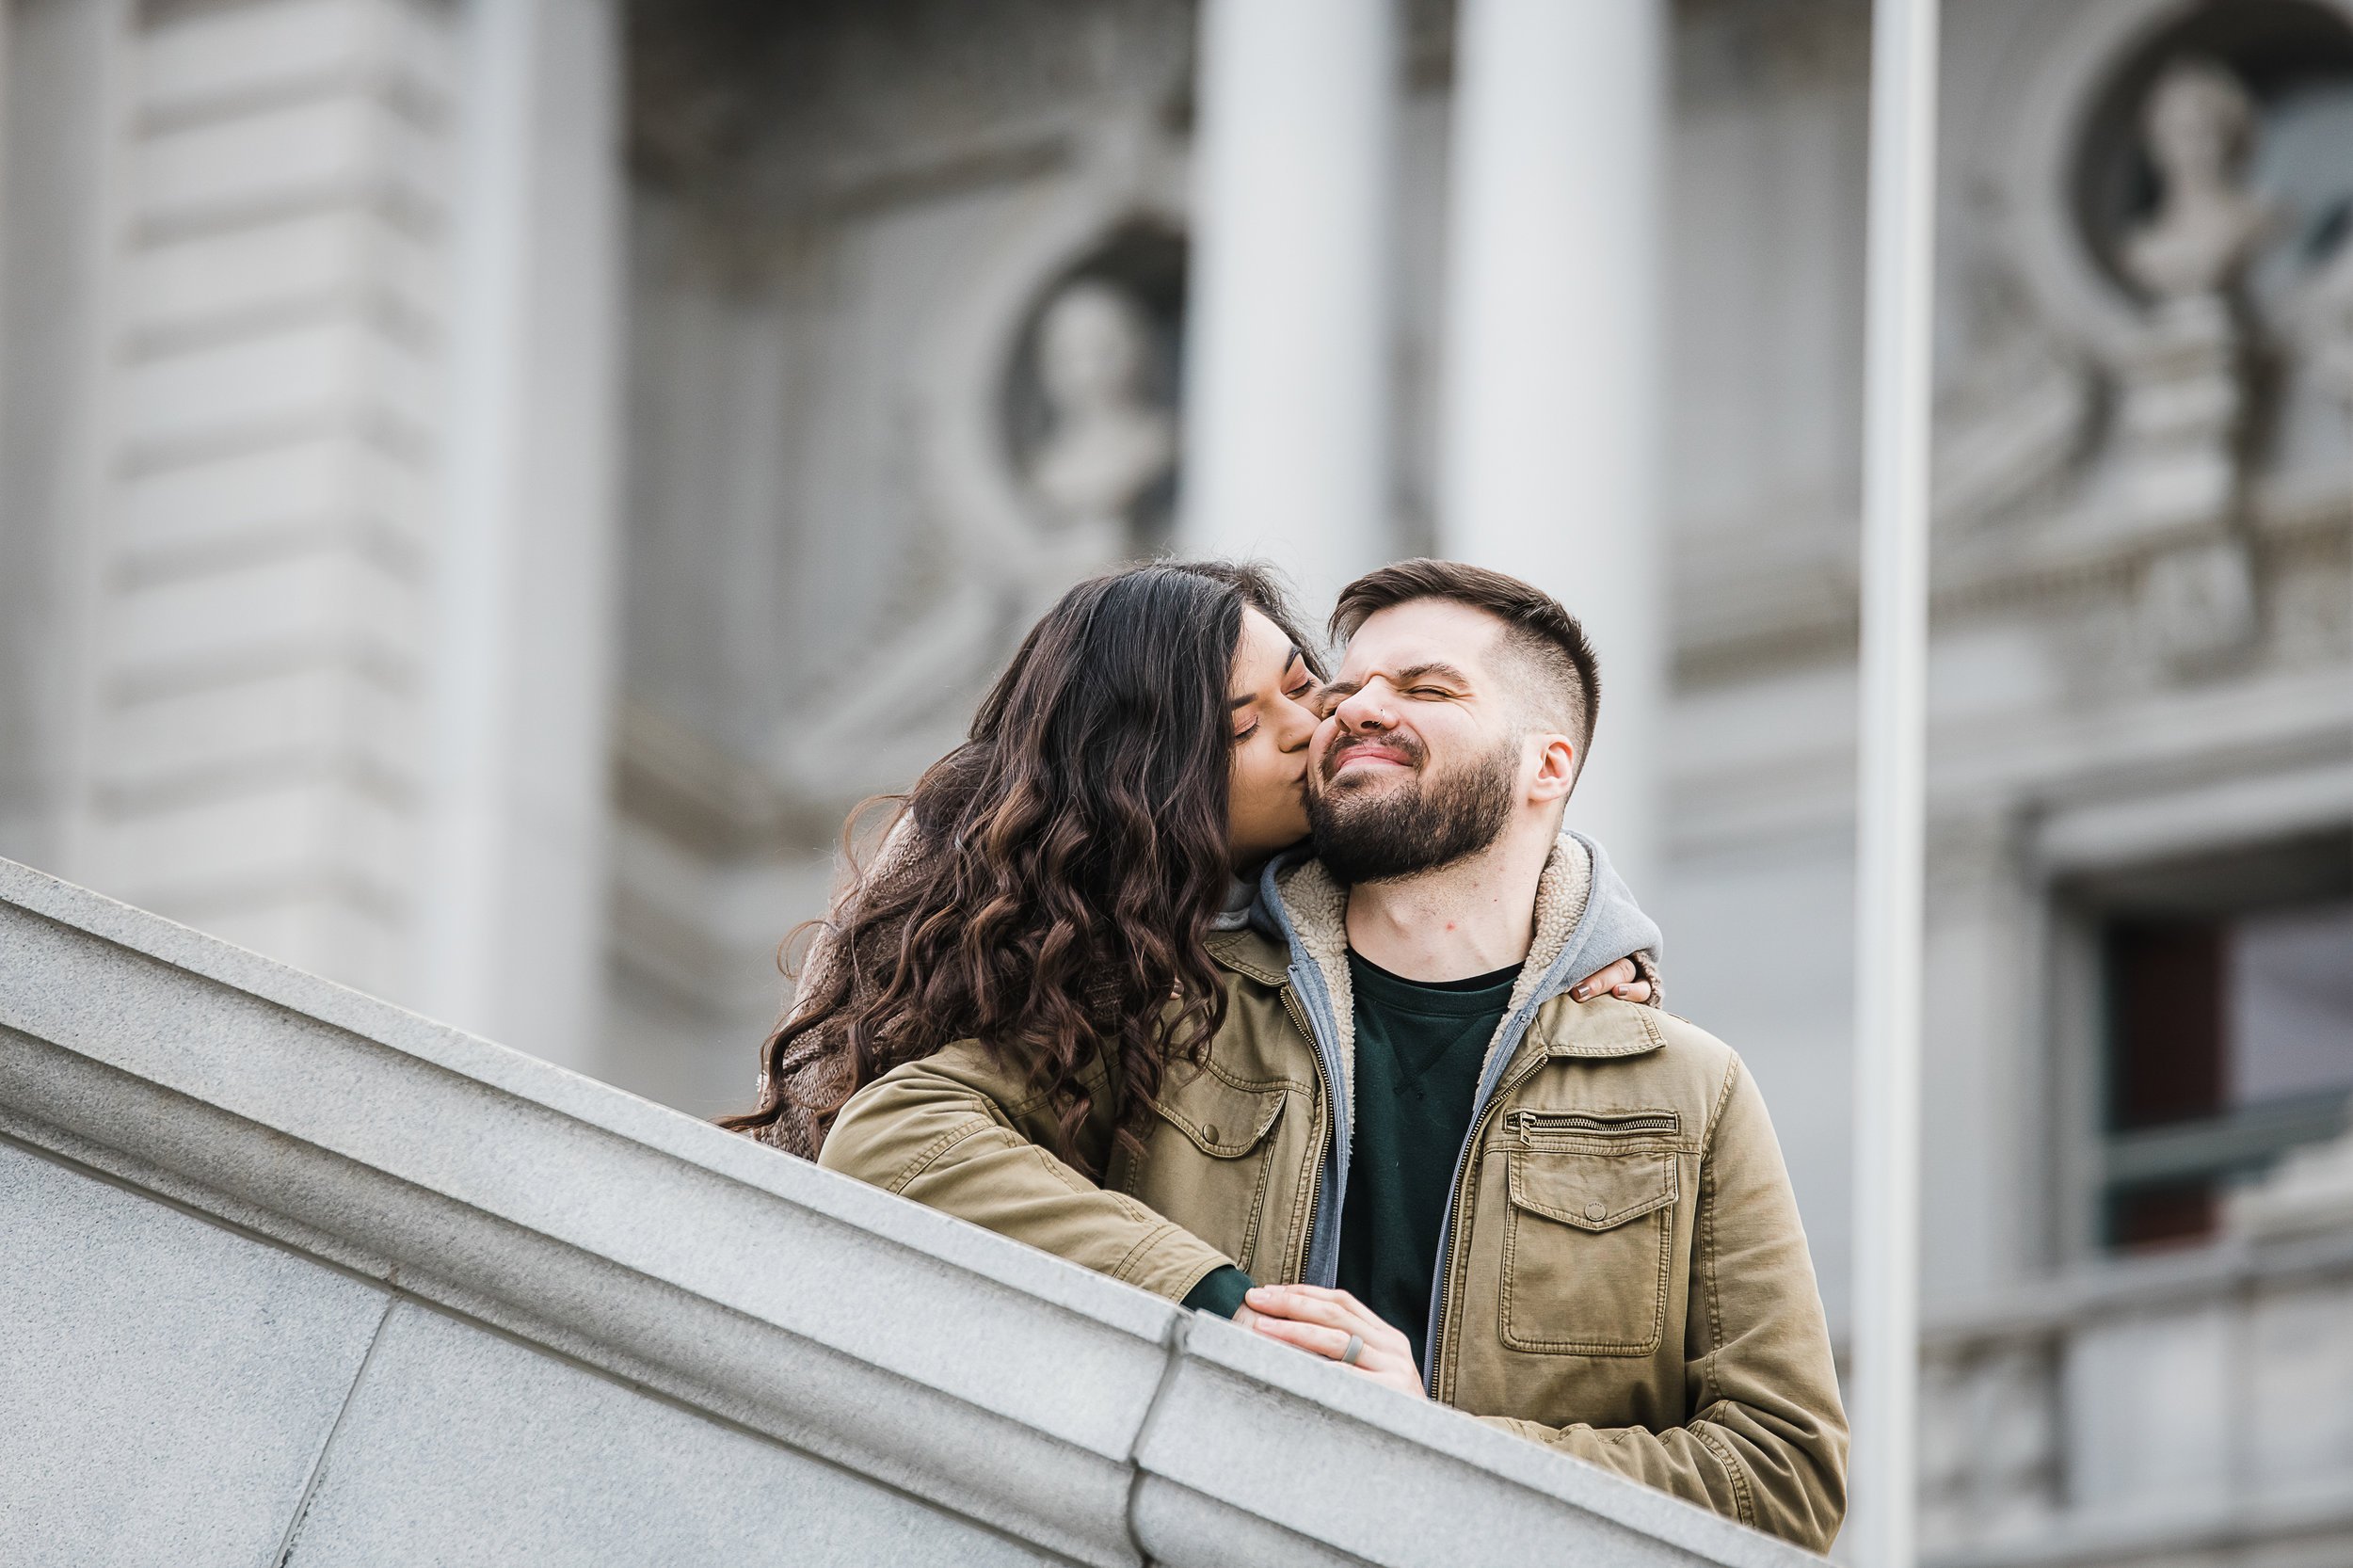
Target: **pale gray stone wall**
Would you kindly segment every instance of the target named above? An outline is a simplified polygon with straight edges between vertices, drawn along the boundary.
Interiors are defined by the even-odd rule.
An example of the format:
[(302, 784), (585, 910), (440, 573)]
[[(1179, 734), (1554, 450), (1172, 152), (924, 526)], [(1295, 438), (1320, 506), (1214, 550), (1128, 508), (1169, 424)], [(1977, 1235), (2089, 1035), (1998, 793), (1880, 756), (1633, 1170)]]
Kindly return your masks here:
[(307, 1563), (1390, 1563), (1594, 1561), (1796, 1568), (1805, 1555), (1692, 1507), (675, 1112), (0, 860), (0, 1561), (294, 1567)]

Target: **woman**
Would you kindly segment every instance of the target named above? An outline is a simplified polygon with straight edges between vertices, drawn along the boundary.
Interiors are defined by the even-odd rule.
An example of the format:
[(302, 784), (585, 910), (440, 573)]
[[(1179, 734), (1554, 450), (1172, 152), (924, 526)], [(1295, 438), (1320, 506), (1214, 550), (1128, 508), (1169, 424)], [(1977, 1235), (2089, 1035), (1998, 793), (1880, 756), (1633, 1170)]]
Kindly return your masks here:
[[(1163, 563), (1080, 584), (1039, 621), (980, 708), (968, 741), (919, 779), (878, 860), (834, 911), (786, 1019), (764, 1046), (761, 1105), (723, 1124), (866, 1175), (858, 1156), (883, 1144), (921, 1150), (920, 1169), (889, 1178), (893, 1190), (1178, 1300), (1237, 1258), (1269, 1277), (1292, 1265), (1272, 1235), (1222, 1251), (1180, 1231), (1134, 1199), (1155, 1160), (1207, 1158), (1209, 1175), (1248, 1204), (1255, 1150), (1287, 1112), (1286, 1137), (1327, 1136), (1316, 1086), (1205, 1071), (1258, 868), (1305, 836), (1305, 759), (1322, 672), (1291, 611), (1261, 568)], [(1229, 1126), (1161, 1102), (1172, 1071), (1184, 1075), (1171, 1092), (1227, 1096)], [(1648, 1000), (1633, 965), (1621, 959), (1578, 988)]]

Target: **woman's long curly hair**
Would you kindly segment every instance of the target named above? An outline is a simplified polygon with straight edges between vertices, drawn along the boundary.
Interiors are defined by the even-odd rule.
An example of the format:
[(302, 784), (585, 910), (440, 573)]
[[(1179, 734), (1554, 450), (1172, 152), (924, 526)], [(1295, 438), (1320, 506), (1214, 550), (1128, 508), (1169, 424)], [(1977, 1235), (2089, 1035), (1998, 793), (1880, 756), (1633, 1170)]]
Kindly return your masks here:
[(1267, 569), (1225, 563), (1161, 563), (1096, 578), (1074, 587), (1039, 621), (979, 708), (968, 739), (917, 781), (880, 856), (816, 932), (793, 1003), (763, 1046), (760, 1105), (720, 1123), (812, 1159), (843, 1102), (884, 1072), (968, 1038), (1056, 1109), (1063, 1157), (1099, 1179), (1076, 1139), (1103, 1085), (1118, 1142), (1138, 1150), (1168, 1064), (1200, 1060), (1224, 1016), (1225, 994), (1205, 941), (1228, 888), (1229, 679), (1247, 604), (1290, 634), (1313, 669), (1318, 659)]

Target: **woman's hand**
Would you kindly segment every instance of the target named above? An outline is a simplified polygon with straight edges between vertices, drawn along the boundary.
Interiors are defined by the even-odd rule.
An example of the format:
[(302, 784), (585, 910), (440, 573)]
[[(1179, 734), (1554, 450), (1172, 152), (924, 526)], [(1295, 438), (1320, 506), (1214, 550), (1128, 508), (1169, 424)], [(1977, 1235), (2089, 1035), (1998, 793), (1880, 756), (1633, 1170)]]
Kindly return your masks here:
[(1258, 1334), (1339, 1362), (1353, 1336), (1363, 1343), (1350, 1369), (1417, 1399), (1427, 1395), (1407, 1337), (1345, 1291), (1302, 1284), (1252, 1288), (1233, 1320)]
[(1582, 1003), (1606, 993), (1631, 1002), (1647, 1003), (1651, 999), (1651, 988), (1648, 982), (1641, 978), (1639, 970), (1630, 957), (1621, 959), (1588, 977), (1571, 990), (1572, 999)]

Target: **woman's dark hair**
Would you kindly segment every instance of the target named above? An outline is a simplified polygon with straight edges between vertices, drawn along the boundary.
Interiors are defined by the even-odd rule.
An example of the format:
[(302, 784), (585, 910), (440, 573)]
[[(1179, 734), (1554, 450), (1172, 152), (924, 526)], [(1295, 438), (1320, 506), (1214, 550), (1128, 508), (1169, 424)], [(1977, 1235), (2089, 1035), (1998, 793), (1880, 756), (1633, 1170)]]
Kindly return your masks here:
[(1099, 1178), (1075, 1143), (1103, 1084), (1119, 1141), (1138, 1148), (1168, 1063), (1200, 1059), (1224, 1016), (1225, 995), (1205, 943), (1228, 885), (1229, 679), (1246, 604), (1274, 620), (1319, 676), (1322, 665), (1272, 575), (1262, 566), (1215, 563), (1155, 563), (1074, 586), (1032, 629), (977, 712), (968, 741), (928, 770), (910, 792), (882, 855), (817, 932), (793, 1003), (763, 1047), (760, 1105), (720, 1122), (813, 1159), (839, 1109), (856, 1090), (891, 1068), (969, 1038), (1056, 1108), (1064, 1157)]

